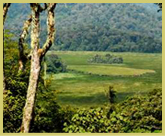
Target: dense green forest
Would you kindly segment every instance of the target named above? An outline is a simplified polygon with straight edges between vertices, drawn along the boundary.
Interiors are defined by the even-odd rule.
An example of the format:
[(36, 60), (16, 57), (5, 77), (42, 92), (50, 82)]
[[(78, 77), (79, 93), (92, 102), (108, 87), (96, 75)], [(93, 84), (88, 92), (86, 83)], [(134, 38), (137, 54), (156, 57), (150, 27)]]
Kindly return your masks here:
[[(157, 12), (158, 7), (155, 5), (150, 3), (146, 4), (127, 4), (129, 3), (118, 4), (112, 3), (114, 4), (74, 4), (76, 3), (71, 4), (58, 4), (56, 10), (56, 27), (57, 31), (55, 45), (50, 49), (56, 50), (89, 51), (103, 51), (126, 52), (147, 52), (151, 53), (156, 52), (162, 52), (162, 17), (160, 12)], [(8, 18), (6, 22), (5, 26), (13, 32), (19, 35), (23, 24), (23, 20), (30, 14), (30, 9), (25, 3), (21, 6), (18, 4), (13, 4), (10, 9)], [(41, 34), (40, 38), (42, 44), (46, 38), (46, 26), (45, 15), (46, 14), (42, 13), (41, 20)]]

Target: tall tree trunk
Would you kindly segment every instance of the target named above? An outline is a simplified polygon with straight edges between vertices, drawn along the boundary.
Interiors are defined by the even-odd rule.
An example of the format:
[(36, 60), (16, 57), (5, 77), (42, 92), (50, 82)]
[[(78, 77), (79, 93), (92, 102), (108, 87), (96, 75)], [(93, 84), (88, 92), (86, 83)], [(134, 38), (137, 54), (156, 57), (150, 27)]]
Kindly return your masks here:
[(25, 106), (24, 110), (23, 119), (22, 125), (21, 132), (28, 133), (30, 129), (30, 124), (33, 117), (32, 115), (33, 115), (35, 100), (36, 93), (38, 85), (38, 81), (41, 67), (40, 60), (40, 58), (37, 52), (37, 48), (36, 47), (33, 53), (32, 52), (31, 61), (31, 69), (29, 83), (27, 94), (27, 97)]
[(39, 45), (39, 15), (40, 13), (38, 9), (38, 4), (31, 4), (32, 14), (32, 24), (31, 41), (31, 49), (32, 47), (31, 56), (31, 69), (30, 73), (29, 84), (27, 92), (27, 98), (26, 103), (24, 108), (23, 119), (21, 128), (21, 132), (28, 133), (30, 128), (30, 124), (31, 122), (34, 109), (34, 105), (35, 99), (38, 83), (39, 76), (41, 67), (41, 62), (40, 57), (38, 53)]
[[(11, 4), (12, 3), (5, 3), (3, 6), (3, 27), (4, 27), (4, 23), (7, 15), (8, 10)], [(6, 87), (5, 78), (4, 65), (4, 53), (3, 56), (3, 93), (6, 93)], [(4, 28), (3, 29), (3, 50), (4, 48)]]
[(28, 133), (30, 129), (30, 124), (31, 122), (34, 109), (35, 99), (37, 89), (38, 85), (38, 81), (41, 67), (41, 63), (42, 59), (51, 46), (54, 41), (55, 32), (54, 25), (54, 13), (55, 5), (57, 5), (53, 3), (49, 3), (47, 8), (47, 4), (45, 4), (45, 8), (46, 7), (48, 11), (47, 20), (48, 33), (46, 42), (41, 50), (40, 48), (39, 50), (39, 17), (42, 8), (43, 9), (40, 5), (36, 3), (31, 3), (32, 15), (32, 23), (31, 42), (31, 49), (32, 47), (31, 56), (31, 69), (29, 83), (27, 94), (27, 98), (25, 106), (23, 115), (23, 119), (21, 128), (21, 132), (26, 133)]

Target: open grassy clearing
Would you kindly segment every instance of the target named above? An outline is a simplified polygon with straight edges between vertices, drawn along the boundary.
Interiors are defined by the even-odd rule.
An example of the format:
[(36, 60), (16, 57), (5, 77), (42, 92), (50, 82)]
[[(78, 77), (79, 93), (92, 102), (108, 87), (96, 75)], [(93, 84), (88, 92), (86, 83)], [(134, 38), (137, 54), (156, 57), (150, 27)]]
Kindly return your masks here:
[[(60, 74), (54, 75), (54, 79), (52, 83), (52, 88), (56, 88), (58, 92), (58, 96), (57, 98), (60, 104), (63, 105), (69, 105), (83, 107), (98, 106), (102, 106), (105, 104), (107, 104), (108, 100), (105, 94), (105, 90), (107, 90), (109, 85), (115, 86), (114, 87), (117, 92), (117, 102), (123, 101), (127, 96), (130, 96), (134, 94), (142, 94), (147, 92), (153, 89), (154, 88), (159, 88), (161, 87), (161, 83), (146, 83), (137, 78), (138, 79), (134, 79), (134, 77), (129, 77), (131, 78), (125, 77), (126, 78), (116, 77), (101, 77), (93, 75), (93, 76), (89, 75), (85, 75), (76, 73), (69, 73), (65, 73), (70, 76), (61, 78)], [(59, 78), (60, 75), (60, 80)]]
[[(146, 93), (156, 88), (161, 88), (162, 84), (162, 54), (155, 54), (133, 53), (110, 53), (114, 55), (123, 57), (124, 63), (119, 65), (115, 64), (116, 65), (94, 64), (88, 64), (87, 59), (96, 54), (106, 54), (107, 52), (65, 52), (62, 51), (58, 52), (49, 52), (49, 54), (52, 53), (59, 55), (62, 59), (68, 66), (68, 69), (74, 69), (74, 71), (70, 71), (67, 73), (54, 74), (53, 76), (51, 88), (58, 90), (57, 101), (62, 105), (69, 105), (77, 107), (103, 106), (103, 105), (108, 103), (107, 97), (105, 95), (105, 90), (107, 90), (109, 85), (113, 85), (117, 93), (117, 102), (123, 101), (127, 97), (136, 94), (141, 94)], [(99, 76), (104, 74), (109, 76)], [(82, 71), (82, 73), (76, 72), (77, 71)], [(91, 73), (93, 74), (86, 74)], [(139, 75), (141, 76), (134, 76)]]

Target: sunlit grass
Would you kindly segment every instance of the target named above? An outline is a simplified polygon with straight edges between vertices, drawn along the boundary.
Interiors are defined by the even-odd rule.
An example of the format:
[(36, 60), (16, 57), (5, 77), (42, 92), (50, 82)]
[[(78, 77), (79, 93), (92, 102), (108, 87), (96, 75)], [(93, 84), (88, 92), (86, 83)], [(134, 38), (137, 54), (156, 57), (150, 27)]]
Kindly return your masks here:
[(57, 73), (59, 74), (54, 74), (53, 77), (55, 80), (64, 79), (73, 78), (82, 77), (82, 75), (80, 75), (72, 73)]
[(141, 75), (147, 73), (155, 73), (155, 71), (154, 70), (142, 69), (128, 68), (119, 66), (103, 65), (105, 66), (101, 65), (72, 65), (68, 66), (68, 69), (77, 71), (81, 71), (87, 73), (102, 75), (115, 75), (128, 76), (132, 75), (134, 76)]
[[(153, 90), (153, 89), (162, 87), (162, 54), (156, 54), (134, 53), (122, 53), (100, 52), (83, 52), (61, 51), (59, 52), (48, 52), (51, 53), (55, 53), (67, 64), (68, 68), (74, 70), (67, 73), (63, 73), (55, 74), (53, 76), (51, 87), (58, 92), (57, 99), (60, 105), (64, 106), (68, 105), (77, 107), (81, 107), (85, 108), (93, 106), (104, 106), (104, 104), (108, 104), (108, 100), (105, 93), (109, 86), (113, 86), (117, 93), (117, 102), (121, 102), (129, 96), (137, 94), (143, 94)], [(108, 53), (118, 56), (123, 57), (125, 63), (121, 64), (113, 64), (109, 65), (101, 64), (89, 64), (87, 61), (88, 59), (96, 54), (104, 55)], [(105, 74), (107, 76), (101, 76)]]

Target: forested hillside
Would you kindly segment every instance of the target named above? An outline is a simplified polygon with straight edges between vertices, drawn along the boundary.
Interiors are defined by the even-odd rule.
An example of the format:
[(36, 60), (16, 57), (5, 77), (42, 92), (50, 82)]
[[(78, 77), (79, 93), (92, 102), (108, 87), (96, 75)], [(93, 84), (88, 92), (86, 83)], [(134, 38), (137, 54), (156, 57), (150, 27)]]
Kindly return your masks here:
[[(56, 13), (56, 40), (55, 45), (50, 49), (61, 50), (71, 50), (100, 51), (108, 51), (123, 52), (127, 51), (140, 52), (162, 52), (162, 17), (161, 13), (155, 11), (159, 8), (153, 4), (130, 4), (126, 3), (118, 4), (112, 3), (114, 4), (67, 4), (57, 4)], [(9, 15), (6, 21), (5, 27), (19, 36), (21, 29), (23, 25), (23, 20), (25, 21), (26, 17), (30, 14), (30, 7), (25, 4), (17, 5), (19, 4), (13, 4), (9, 11)], [(41, 34), (40, 39), (43, 44), (46, 38), (46, 15), (42, 13), (41, 20)]]

